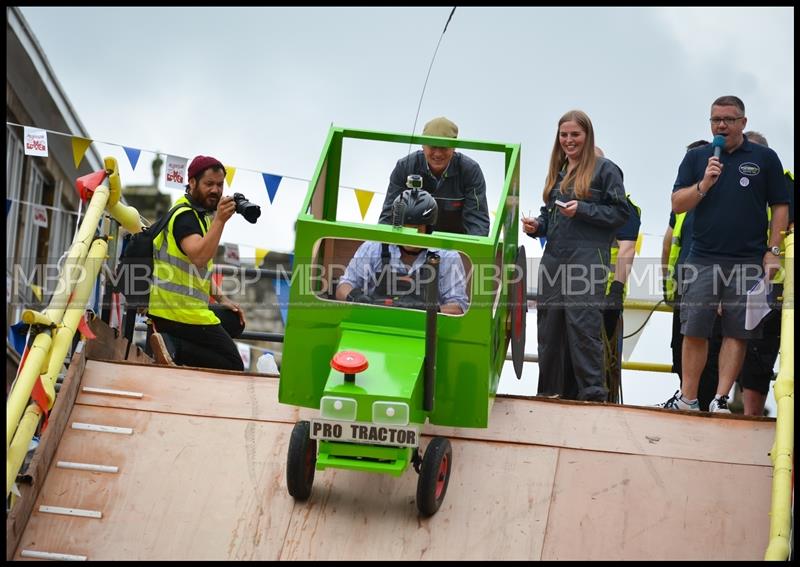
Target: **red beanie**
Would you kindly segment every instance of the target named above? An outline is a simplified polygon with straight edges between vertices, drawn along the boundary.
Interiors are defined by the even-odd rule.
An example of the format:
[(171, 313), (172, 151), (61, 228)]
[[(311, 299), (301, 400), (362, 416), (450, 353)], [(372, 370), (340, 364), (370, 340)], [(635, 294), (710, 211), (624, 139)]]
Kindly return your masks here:
[(188, 177), (189, 179), (200, 176), (207, 168), (216, 167), (222, 168), (224, 174), (226, 174), (225, 168), (221, 162), (214, 157), (199, 155), (193, 159), (188, 168)]

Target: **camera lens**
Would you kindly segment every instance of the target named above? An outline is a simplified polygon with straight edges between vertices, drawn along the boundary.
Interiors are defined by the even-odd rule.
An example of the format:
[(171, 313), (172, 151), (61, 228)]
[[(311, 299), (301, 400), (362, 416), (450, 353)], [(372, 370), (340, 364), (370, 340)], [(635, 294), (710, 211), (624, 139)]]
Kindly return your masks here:
[(233, 197), (236, 204), (236, 213), (241, 214), (250, 224), (255, 224), (261, 213), (260, 206), (252, 203), (242, 194), (237, 193), (233, 195)]

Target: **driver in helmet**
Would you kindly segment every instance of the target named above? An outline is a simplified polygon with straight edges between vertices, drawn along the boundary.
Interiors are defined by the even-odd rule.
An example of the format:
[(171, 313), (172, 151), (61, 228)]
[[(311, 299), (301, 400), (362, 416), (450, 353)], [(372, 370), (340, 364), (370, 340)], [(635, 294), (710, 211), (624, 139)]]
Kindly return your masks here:
[[(432, 284), (432, 267), (429, 261), (432, 256), (438, 256), (438, 286), (439, 308), (442, 313), (458, 315), (466, 311), (468, 303), (465, 284), (466, 280), (463, 263), (458, 252), (451, 250), (436, 250), (368, 241), (360, 246), (349, 263), (336, 288), (335, 297), (339, 300), (424, 309), (426, 285)], [(437, 220), (438, 208), (436, 201), (427, 191), (416, 189), (406, 189), (392, 203), (392, 217), (394, 224), (415, 229), (422, 233), (430, 234)]]

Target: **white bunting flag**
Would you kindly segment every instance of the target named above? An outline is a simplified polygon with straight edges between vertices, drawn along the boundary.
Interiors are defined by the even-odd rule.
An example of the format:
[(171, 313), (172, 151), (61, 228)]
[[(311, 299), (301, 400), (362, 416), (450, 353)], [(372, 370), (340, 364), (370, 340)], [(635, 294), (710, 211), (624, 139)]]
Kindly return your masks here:
[(43, 206), (32, 206), (33, 224), (40, 227), (44, 228), (48, 228), (48, 216), (47, 209)]
[(48, 157), (47, 136), (47, 131), (38, 128), (24, 127), (24, 151), (25, 155)]
[(186, 170), (188, 159), (186, 158), (168, 155), (165, 164), (165, 186), (168, 188), (184, 189), (187, 182), (188, 184)]

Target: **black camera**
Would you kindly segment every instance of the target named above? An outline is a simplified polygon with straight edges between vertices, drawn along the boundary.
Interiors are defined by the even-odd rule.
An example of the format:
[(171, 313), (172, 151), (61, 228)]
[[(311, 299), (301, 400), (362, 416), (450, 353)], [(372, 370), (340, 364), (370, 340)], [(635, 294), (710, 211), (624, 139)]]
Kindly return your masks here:
[(236, 205), (235, 212), (244, 216), (247, 221), (254, 225), (261, 214), (261, 210), (260, 206), (252, 203), (241, 193), (233, 193), (233, 199)]

